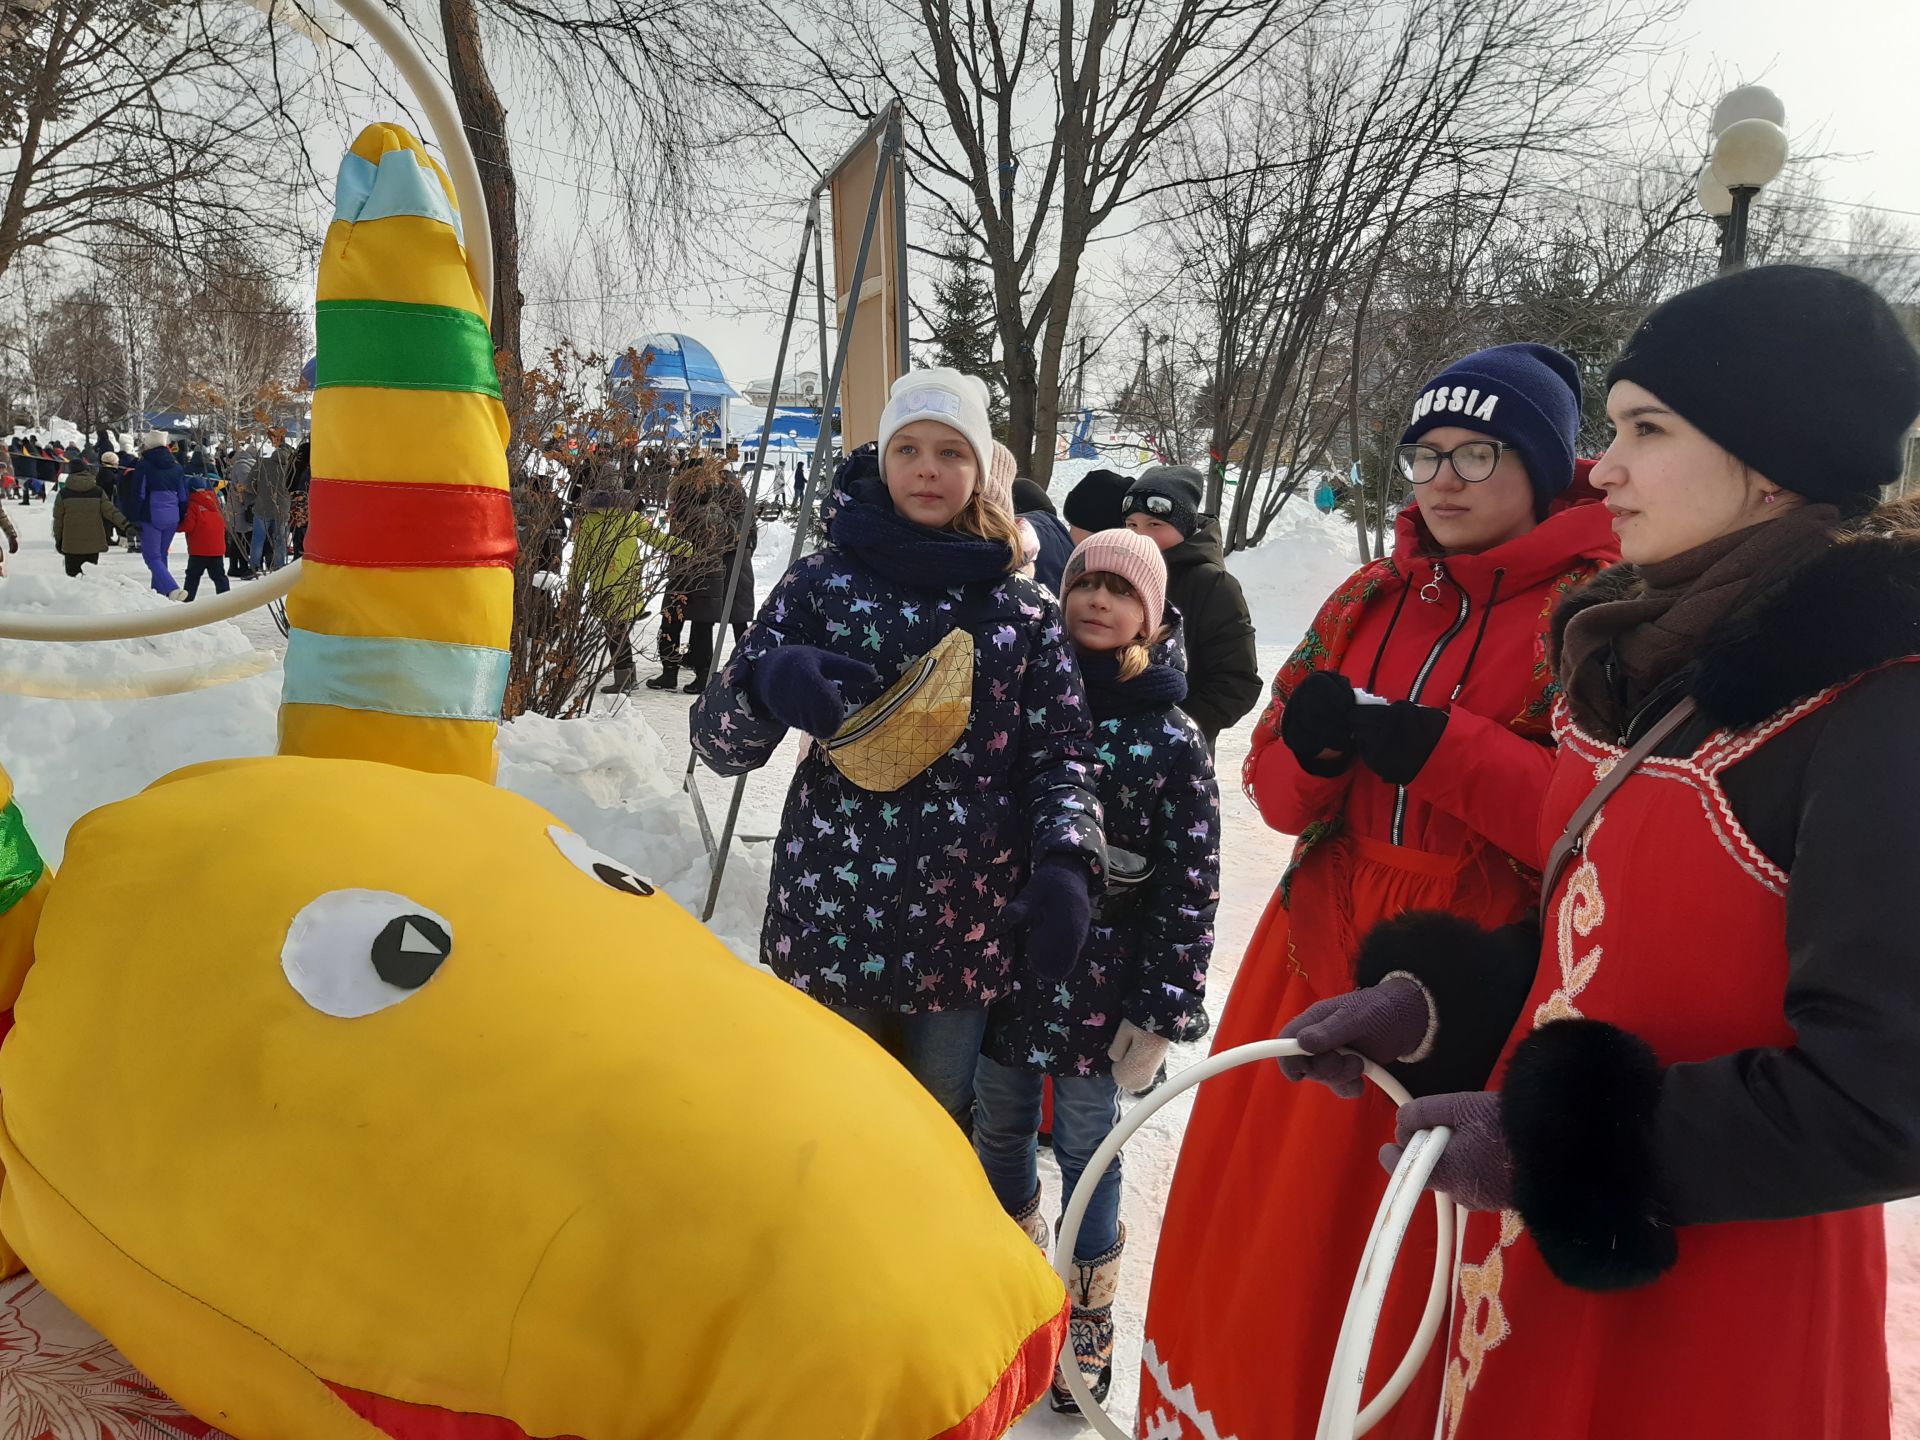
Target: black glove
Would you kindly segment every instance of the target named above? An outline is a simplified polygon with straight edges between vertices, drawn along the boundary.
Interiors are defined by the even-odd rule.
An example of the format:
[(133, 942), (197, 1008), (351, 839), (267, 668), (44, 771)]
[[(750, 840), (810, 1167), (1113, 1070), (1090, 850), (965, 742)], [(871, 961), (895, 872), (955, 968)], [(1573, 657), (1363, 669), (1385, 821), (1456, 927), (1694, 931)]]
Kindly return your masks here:
[(1441, 739), (1448, 721), (1448, 711), (1403, 700), (1384, 705), (1356, 704), (1351, 720), (1352, 734), (1361, 760), (1385, 782), (1405, 786), (1416, 778)]
[[(1300, 682), (1285, 705), (1281, 718), (1281, 737), (1307, 773), (1327, 779), (1343, 773), (1350, 764), (1355, 746), (1353, 718), (1357, 705), (1353, 683), (1336, 671), (1316, 671)], [(1333, 759), (1321, 758), (1326, 751), (1337, 752)]]
[(1072, 971), (1084, 947), (1091, 922), (1091, 877), (1087, 865), (1081, 860), (1052, 854), (1040, 862), (1017, 897), (1004, 908), (1003, 919), (1009, 927), (1025, 933), (1027, 960), (1035, 973), (1048, 980), (1060, 980)]
[(749, 681), (754, 699), (764, 712), (786, 726), (819, 738), (830, 738), (840, 729), (848, 712), (838, 686), (848, 683), (875, 684), (879, 674), (868, 663), (814, 646), (792, 644), (769, 651), (754, 662)]

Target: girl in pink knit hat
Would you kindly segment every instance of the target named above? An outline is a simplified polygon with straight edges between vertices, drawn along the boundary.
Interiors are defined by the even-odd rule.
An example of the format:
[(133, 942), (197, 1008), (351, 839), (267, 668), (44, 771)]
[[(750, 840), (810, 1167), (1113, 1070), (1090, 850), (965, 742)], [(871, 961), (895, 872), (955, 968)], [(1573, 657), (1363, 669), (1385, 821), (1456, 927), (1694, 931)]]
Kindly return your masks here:
[[(1158, 546), (1142, 535), (1112, 529), (1084, 540), (1064, 567), (1063, 596), (1067, 630), (1085, 685), (1098, 759), (1109, 864), (1081, 962), (1056, 982), (1028, 973), (1015, 993), (994, 1009), (976, 1078), (975, 1150), (1002, 1203), (1044, 1249), (1049, 1225), (1042, 1213), (1036, 1160), (1044, 1078), (1054, 1085), (1053, 1146), (1069, 1194), (1119, 1117), (1119, 1091), (1142, 1092), (1154, 1083), (1170, 1043), (1186, 1034), (1200, 1009), (1212, 948), (1219, 879), (1219, 802), (1210, 753), (1199, 727), (1178, 708), (1186, 695), (1185, 675), (1153, 655), (1173, 635), (1165, 620), (1166, 567)], [(1119, 1214), (1122, 1169), (1117, 1158), (1101, 1177), (1079, 1235), (1070, 1284), (1072, 1345), (1062, 1364), (1077, 1364), (1094, 1394), (1104, 1397), (1111, 1375), (1114, 1304), (1125, 1237)], [(1057, 1377), (1052, 1396), (1056, 1411), (1076, 1408)]]

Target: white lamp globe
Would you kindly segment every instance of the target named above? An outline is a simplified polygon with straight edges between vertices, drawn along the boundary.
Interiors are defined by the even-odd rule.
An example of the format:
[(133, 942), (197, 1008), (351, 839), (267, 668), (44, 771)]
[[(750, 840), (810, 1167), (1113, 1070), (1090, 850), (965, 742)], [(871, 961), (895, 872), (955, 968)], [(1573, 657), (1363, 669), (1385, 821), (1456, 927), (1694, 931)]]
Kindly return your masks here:
[(1788, 141), (1784, 130), (1774, 122), (1757, 117), (1736, 121), (1721, 132), (1715, 142), (1712, 159), (1712, 170), (1721, 183), (1729, 188), (1759, 188), (1769, 183), (1781, 173), (1788, 155)]
[(1721, 99), (1712, 115), (1710, 130), (1716, 139), (1729, 127), (1743, 120), (1762, 119), (1784, 129), (1786, 122), (1785, 106), (1777, 95), (1765, 86), (1747, 85), (1736, 88)]
[(1712, 162), (1708, 162), (1702, 169), (1697, 180), (1696, 191), (1701, 208), (1708, 216), (1721, 217), (1729, 216), (1733, 208), (1733, 198), (1727, 186), (1720, 181), (1715, 172)]

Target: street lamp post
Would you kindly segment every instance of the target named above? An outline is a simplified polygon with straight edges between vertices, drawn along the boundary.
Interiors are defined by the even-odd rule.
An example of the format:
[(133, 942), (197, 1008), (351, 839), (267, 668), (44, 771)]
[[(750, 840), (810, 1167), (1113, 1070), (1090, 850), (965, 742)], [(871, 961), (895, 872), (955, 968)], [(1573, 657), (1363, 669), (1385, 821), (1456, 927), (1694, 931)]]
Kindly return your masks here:
[(1782, 172), (1788, 155), (1784, 105), (1773, 92), (1762, 86), (1741, 86), (1724, 97), (1716, 107), (1711, 122), (1712, 154), (1696, 185), (1702, 209), (1719, 222), (1722, 237), (1721, 270), (1725, 273), (1745, 267), (1750, 211), (1755, 195)]

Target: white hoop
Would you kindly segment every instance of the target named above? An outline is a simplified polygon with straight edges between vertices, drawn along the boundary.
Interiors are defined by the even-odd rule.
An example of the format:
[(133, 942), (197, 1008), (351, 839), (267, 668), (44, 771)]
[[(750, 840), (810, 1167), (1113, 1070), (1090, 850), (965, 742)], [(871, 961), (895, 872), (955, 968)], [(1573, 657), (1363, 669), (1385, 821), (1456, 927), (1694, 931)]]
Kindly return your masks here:
[[(1341, 1327), (1316, 1440), (1352, 1440), (1370, 1430), (1406, 1392), (1424, 1362), (1444, 1317), (1452, 1278), (1456, 1208), (1448, 1196), (1435, 1193), (1438, 1227), (1432, 1284), (1416, 1335), (1395, 1371), (1371, 1402), (1360, 1407), (1369, 1352), (1397, 1253), (1426, 1182), (1451, 1136), (1445, 1126), (1416, 1133), (1406, 1148), (1379, 1207)], [(1106, 1138), (1087, 1165), (1065, 1209), (1056, 1243), (1055, 1268), (1071, 1284), (1074, 1246), (1097, 1183), (1132, 1135), (1174, 1096), (1228, 1070), (1248, 1064), (1303, 1054), (1297, 1040), (1276, 1039), (1239, 1046), (1212, 1056), (1180, 1073), (1144, 1097)], [(1119, 1426), (1093, 1396), (1072, 1357), (1070, 1344), (1059, 1371), (1083, 1416), (1105, 1440), (1135, 1440), (1131, 1432)], [(1365, 1077), (1401, 1106), (1412, 1098), (1390, 1074), (1365, 1061)]]
[(296, 561), (265, 578), (233, 586), (227, 594), (196, 600), (193, 604), (102, 615), (66, 615), (0, 611), (0, 639), (35, 641), (87, 641), (140, 638), (182, 632), (232, 618), (287, 596), (302, 572), (303, 561)]

